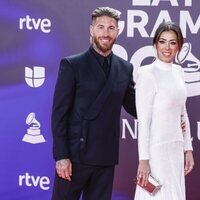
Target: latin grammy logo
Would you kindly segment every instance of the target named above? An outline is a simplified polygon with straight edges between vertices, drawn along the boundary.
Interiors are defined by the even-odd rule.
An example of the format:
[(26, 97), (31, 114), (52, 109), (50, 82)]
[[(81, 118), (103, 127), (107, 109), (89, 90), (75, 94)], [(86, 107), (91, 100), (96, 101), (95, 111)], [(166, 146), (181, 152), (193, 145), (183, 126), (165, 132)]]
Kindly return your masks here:
[(27, 132), (24, 136), (22, 140), (23, 141), (25, 142), (34, 144), (41, 143), (45, 142), (45, 140), (43, 136), (43, 135), (40, 134), (41, 130), (40, 129), (40, 123), (36, 120), (35, 115), (36, 114), (32, 112), (27, 116), (26, 120), (26, 124), (31, 126), (27, 129)]
[(189, 96), (195, 96), (200, 95), (200, 61), (191, 51), (192, 47), (191, 43), (184, 43), (182, 48), (178, 56), (178, 60), (176, 57), (176, 63), (179, 60), (184, 68), (184, 74), (185, 82), (187, 83), (188, 95)]
[[(185, 72), (195, 72), (199, 71), (200, 67), (200, 60), (198, 59), (192, 54), (191, 49), (191, 43), (184, 43), (182, 48), (178, 56), (178, 59), (176, 57), (176, 62), (181, 61), (179, 62), (184, 63), (186, 60), (191, 62), (193, 63), (188, 63), (184, 69)], [(194, 77), (193, 78), (192, 82), (195, 82)], [(200, 78), (198, 75), (198, 81), (200, 80), (199, 78)]]

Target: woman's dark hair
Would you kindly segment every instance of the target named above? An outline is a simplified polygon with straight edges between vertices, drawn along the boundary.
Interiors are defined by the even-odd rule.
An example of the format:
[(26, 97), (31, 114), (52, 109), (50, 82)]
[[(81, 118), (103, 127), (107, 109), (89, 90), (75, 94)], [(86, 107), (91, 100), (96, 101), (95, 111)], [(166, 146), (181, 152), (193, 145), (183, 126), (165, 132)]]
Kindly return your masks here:
[(154, 36), (153, 41), (153, 45), (156, 45), (158, 41), (159, 40), (162, 33), (166, 31), (172, 31), (177, 35), (178, 51), (178, 55), (180, 51), (184, 42), (184, 39), (182, 33), (181, 28), (174, 23), (172, 22), (165, 22), (165, 21), (161, 23), (157, 29)]

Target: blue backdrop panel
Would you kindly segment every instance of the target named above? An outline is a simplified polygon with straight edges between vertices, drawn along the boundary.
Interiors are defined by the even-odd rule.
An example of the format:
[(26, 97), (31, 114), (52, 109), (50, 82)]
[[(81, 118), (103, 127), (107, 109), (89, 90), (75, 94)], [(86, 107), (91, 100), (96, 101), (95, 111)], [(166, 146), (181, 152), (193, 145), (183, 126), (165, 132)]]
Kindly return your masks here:
[[(152, 47), (152, 37), (159, 23), (165, 20), (172, 20), (181, 26), (185, 38), (185, 42), (180, 55), (180, 60), (185, 72), (186, 83), (188, 90), (188, 96), (187, 107), (190, 120), (193, 140), (195, 162), (196, 164), (194, 171), (186, 177), (187, 200), (200, 200), (199, 184), (200, 164), (199, 154), (200, 146), (200, 113), (199, 109), (200, 99), (200, 73), (199, 38), (200, 18), (199, 13), (200, 7), (198, 1), (186, 0), (162, 0), (112, 0), (108, 1), (104, 0), (75, 0), (71, 1), (61, 0), (36, 0), (32, 1), (22, 0), (0, 0), (0, 39), (0, 121), (1, 125), (0, 136), (0, 171), (1, 175), (0, 182), (0, 200), (49, 200), (51, 196), (55, 165), (52, 155), (52, 136), (50, 122), (53, 92), (61, 57), (81, 52), (89, 47), (89, 27), (91, 20), (90, 13), (98, 6), (108, 6), (116, 8), (121, 12), (120, 29), (120, 34), (113, 51), (120, 56), (134, 64), (134, 78), (137, 74), (137, 69), (140, 65), (150, 63), (155, 53)], [(116, 169), (112, 200), (133, 200), (135, 186), (132, 181), (136, 174), (138, 158), (137, 151), (137, 122), (122, 109), (121, 122), (120, 163)]]

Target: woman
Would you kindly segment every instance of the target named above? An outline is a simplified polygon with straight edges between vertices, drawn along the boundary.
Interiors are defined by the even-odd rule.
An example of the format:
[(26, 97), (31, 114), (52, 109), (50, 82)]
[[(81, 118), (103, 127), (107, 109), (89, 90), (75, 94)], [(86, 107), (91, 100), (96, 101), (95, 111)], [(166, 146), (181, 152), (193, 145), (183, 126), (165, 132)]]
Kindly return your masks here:
[[(191, 172), (194, 165), (189, 122), (185, 106), (187, 95), (181, 66), (172, 63), (175, 57), (180, 51), (183, 44), (183, 38), (180, 27), (171, 22), (162, 22), (158, 28), (153, 39), (153, 44), (157, 52), (157, 58), (152, 64), (140, 67), (138, 70), (138, 74), (136, 84), (136, 106), (137, 106), (139, 133), (138, 140), (139, 162), (137, 174), (137, 180), (143, 184), (141, 185), (146, 185), (148, 178), (150, 174), (157, 179), (158, 179), (162, 186), (160, 190), (155, 195), (151, 195), (139, 186), (136, 187), (135, 200), (185, 200), (185, 183), (184, 176)], [(185, 125), (185, 129), (181, 129), (181, 121), (184, 121)]]

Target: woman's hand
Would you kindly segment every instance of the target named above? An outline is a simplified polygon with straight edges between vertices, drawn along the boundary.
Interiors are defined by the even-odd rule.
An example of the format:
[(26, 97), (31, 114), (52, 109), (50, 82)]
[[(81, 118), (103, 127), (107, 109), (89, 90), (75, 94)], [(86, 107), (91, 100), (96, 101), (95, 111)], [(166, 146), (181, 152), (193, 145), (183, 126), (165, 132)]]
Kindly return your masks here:
[(191, 150), (189, 150), (185, 152), (185, 170), (184, 168), (185, 172), (185, 176), (191, 172), (194, 166), (194, 161), (193, 154)]
[(141, 160), (140, 159), (138, 168), (137, 173), (137, 180), (139, 184), (140, 182), (142, 186), (146, 186), (146, 184), (147, 184), (150, 173), (150, 169), (149, 160)]

